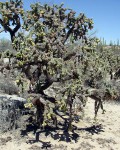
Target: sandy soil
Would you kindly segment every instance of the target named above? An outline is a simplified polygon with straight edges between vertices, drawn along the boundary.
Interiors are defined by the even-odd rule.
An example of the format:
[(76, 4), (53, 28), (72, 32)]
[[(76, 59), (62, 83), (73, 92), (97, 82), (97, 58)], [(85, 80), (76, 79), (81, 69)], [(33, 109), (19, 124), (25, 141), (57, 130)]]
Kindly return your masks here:
[(106, 103), (104, 106), (105, 110), (106, 108), (106, 112), (105, 114), (101, 114), (102, 111), (100, 109), (98, 115), (97, 122), (94, 122), (94, 101), (90, 99), (86, 107), (85, 112), (85, 118), (77, 123), (73, 124), (79, 128), (73, 132), (75, 133), (70, 133), (68, 134), (63, 132), (62, 130), (49, 132), (41, 132), (39, 136), (39, 141), (36, 141), (33, 132), (29, 132), (26, 136), (23, 137), (19, 136), (19, 132), (15, 130), (15, 134), (11, 133), (1, 134), (0, 137), (0, 150), (36, 150), (45, 149), (48, 147), (47, 149), (56, 150), (108, 150), (120, 150), (120, 104), (110, 103)]

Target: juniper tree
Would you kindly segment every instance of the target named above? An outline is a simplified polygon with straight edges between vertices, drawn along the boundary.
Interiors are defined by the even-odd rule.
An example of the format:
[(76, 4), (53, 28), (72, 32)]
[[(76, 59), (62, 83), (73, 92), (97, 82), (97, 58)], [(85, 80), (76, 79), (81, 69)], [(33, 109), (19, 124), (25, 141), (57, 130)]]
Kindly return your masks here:
[[(44, 114), (44, 120), (43, 125), (45, 125), (50, 118), (54, 115), (54, 107), (62, 111), (66, 112), (68, 107), (70, 116), (69, 121), (68, 128), (71, 128), (72, 120), (72, 104), (74, 100), (77, 95), (81, 94), (85, 95), (88, 87), (87, 81), (94, 80), (96, 85), (98, 79), (100, 80), (104, 78), (106, 74), (105, 70), (108, 65), (103, 61), (104, 59), (99, 51), (97, 51), (97, 44), (99, 41), (96, 37), (88, 38), (88, 33), (93, 27), (93, 20), (86, 17), (84, 13), (81, 13), (77, 16), (75, 11), (71, 10), (73, 9), (64, 8), (63, 4), (50, 6), (48, 4), (42, 5), (40, 3), (30, 4), (31, 9), (27, 11), (23, 10), (23, 4), (21, 0), (9, 1), (11, 2), (0, 3), (1, 15), (0, 24), (4, 29), (5, 31), (10, 33), (13, 46), (16, 52), (11, 55), (15, 60), (10, 66), (13, 71), (16, 67), (22, 75), (20, 82), (25, 82), (21, 80), (26, 77), (30, 82), (29, 94), (39, 96), (47, 101), (52, 100), (54, 106), (52, 107), (48, 104), (46, 105), (49, 113)], [(51, 98), (43, 92), (55, 82), (59, 82), (59, 90), (55, 93), (55, 97)], [(11, 22), (15, 27), (13, 30), (11, 27)], [(21, 28), (24, 32), (16, 32)], [(31, 71), (34, 66), (34, 71)], [(20, 24), (22, 19), (22, 25)]]

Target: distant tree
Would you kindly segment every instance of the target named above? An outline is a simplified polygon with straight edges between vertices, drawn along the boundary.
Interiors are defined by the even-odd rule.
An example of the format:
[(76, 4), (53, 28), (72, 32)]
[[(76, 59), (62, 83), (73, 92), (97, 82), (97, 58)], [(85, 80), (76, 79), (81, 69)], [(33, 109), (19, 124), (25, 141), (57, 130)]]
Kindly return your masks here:
[(106, 45), (106, 41), (103, 37), (103, 41), (102, 42), (104, 46)]
[(113, 42), (111, 40), (109, 45), (112, 46), (113, 46)]
[(117, 42), (117, 46), (120, 46), (120, 43), (118, 38)]

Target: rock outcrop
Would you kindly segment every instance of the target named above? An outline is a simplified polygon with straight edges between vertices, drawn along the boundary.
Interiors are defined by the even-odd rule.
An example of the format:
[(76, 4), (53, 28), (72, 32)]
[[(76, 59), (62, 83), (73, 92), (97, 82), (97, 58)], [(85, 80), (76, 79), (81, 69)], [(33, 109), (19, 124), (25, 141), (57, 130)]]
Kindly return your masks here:
[(26, 99), (19, 97), (16, 95), (10, 95), (4, 94), (0, 94), (0, 132), (3, 132), (11, 129), (12, 128), (17, 126), (17, 120), (20, 118), (21, 114), (24, 109), (24, 104), (26, 103)]

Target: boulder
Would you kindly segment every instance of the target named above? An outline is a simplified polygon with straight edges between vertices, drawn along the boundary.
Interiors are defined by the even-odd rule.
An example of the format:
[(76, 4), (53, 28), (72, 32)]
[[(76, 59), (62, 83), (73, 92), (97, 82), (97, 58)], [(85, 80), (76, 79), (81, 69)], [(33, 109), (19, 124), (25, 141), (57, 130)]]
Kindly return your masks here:
[[(1, 94), (0, 94), (0, 103), (2, 103), (2, 104), (7, 106), (14, 107), (16, 109), (21, 109), (27, 101), (27, 100), (23, 98), (16, 95)], [(1, 108), (1, 104), (0, 106)]]
[(18, 127), (17, 122), (17, 121), (20, 117), (22, 113), (22, 109), (24, 112), (24, 105), (27, 101), (27, 100), (21, 97), (19, 97), (16, 95), (10, 95), (4, 94), (0, 94), (0, 132), (6, 131), (16, 126), (17, 125)]
[(11, 95), (16, 94), (18, 94), (19, 90), (17, 86), (15, 84), (14, 80), (10, 78), (6, 78), (2, 75), (4, 74), (0, 74), (0, 93), (11, 94)]

